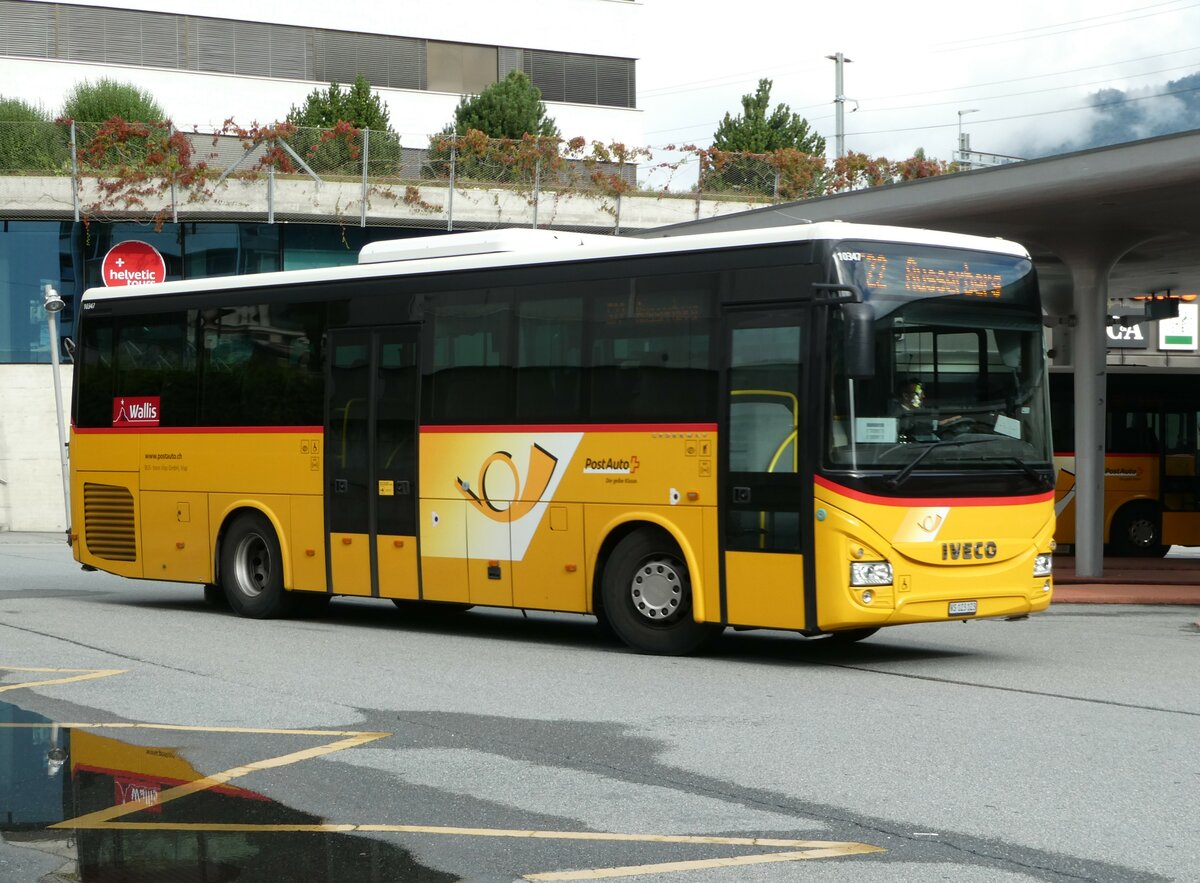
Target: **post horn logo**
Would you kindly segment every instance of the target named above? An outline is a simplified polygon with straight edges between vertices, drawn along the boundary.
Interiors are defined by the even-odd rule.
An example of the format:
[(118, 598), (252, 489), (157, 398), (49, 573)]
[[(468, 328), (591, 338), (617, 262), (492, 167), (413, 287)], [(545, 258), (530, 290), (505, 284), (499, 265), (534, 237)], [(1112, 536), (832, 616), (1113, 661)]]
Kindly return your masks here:
[[(558, 461), (555, 456), (538, 445), (533, 443), (530, 451), (529, 470), (526, 482), (522, 488), (519, 471), (510, 453), (504, 451), (493, 452), (482, 464), (477, 483), (478, 493), (460, 478), (456, 478), (456, 484), (460, 493), (481, 513), (491, 519), (499, 522), (514, 521), (528, 514), (541, 499), (549, 485)], [(487, 476), (492, 466), (500, 462), (511, 471), (515, 490), (513, 502), (502, 500), (499, 505), (490, 498), (487, 488)]]
[(938, 528), (941, 524), (943, 519), (940, 515), (930, 514), (918, 522), (918, 526), (928, 533), (935, 533)]

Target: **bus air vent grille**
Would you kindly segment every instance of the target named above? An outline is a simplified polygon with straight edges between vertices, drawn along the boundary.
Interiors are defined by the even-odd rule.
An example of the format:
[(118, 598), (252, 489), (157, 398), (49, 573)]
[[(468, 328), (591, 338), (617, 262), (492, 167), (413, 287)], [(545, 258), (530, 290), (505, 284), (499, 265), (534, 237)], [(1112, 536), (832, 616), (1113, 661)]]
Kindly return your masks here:
[(127, 488), (93, 483), (83, 483), (85, 534), (86, 544), (89, 552), (99, 558), (118, 561), (137, 561), (133, 495)]

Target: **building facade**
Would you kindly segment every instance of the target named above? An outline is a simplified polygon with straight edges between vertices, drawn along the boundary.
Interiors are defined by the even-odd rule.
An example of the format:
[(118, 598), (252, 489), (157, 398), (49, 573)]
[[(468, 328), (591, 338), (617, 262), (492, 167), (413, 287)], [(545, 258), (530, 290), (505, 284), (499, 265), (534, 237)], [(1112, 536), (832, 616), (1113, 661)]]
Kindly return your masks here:
[[(474, 94), (519, 69), (537, 85), (563, 137), (640, 145), (643, 131), (635, 100), (639, 4), (625, 0), (515, 0), (502, 6), (470, 0), (451, 9), (435, 4), (384, 4), (355, 0), (335, 4), (306, 2), (255, 7), (226, 0), (212, 0), (201, 7), (172, 0), (54, 3), (31, 0), (0, 0), (0, 92), (59, 115), (65, 96), (77, 83), (105, 78), (139, 86), (154, 96), (178, 130), (221, 128), (228, 119), (243, 126), (282, 120), (314, 90), (363, 75), (388, 105), (391, 124), (404, 148), (421, 148), (450, 122), (463, 94)], [(74, 300), (88, 287), (100, 284), (100, 264), (111, 246), (130, 239), (150, 243), (163, 255), (168, 280), (353, 263), (366, 241), (437, 233), (448, 228), (423, 218), (386, 217), (358, 226), (341, 214), (345, 202), (332, 184), (318, 196), (302, 195), (313, 208), (281, 219), (261, 209), (228, 203), (175, 212), (166, 224), (144, 218), (80, 220), (71, 179), (5, 175), (0, 169), (0, 530), (58, 530), (66, 527), (60, 487), (48, 322), (42, 303), (42, 285), (53, 284), (67, 302), (59, 331), (72, 333)], [(62, 367), (63, 387), (69, 391), (71, 370)], [(262, 192), (262, 182), (238, 192)]]
[(7, 97), (18, 97), (56, 113), (68, 91), (78, 82), (106, 77), (149, 89), (179, 129), (217, 126), (231, 118), (245, 125), (281, 120), (314, 89), (334, 82), (351, 83), (361, 72), (388, 104), (392, 126), (406, 146), (418, 146), (452, 120), (454, 108), (464, 93), (476, 94), (514, 69), (525, 71), (539, 88), (563, 137), (642, 144), (641, 114), (636, 110), (636, 66), (639, 5), (629, 0), (514, 0), (503, 5), (467, 0), (451, 9), (435, 4), (383, 4), (354, 0), (334, 4), (305, 2), (255, 7), (229, 0), (210, 0), (196, 16), (196, 6), (174, 0), (127, 0), (118, 6), (86, 0), (74, 3), (48, 3), (37, 0), (0, 0), (0, 79)]

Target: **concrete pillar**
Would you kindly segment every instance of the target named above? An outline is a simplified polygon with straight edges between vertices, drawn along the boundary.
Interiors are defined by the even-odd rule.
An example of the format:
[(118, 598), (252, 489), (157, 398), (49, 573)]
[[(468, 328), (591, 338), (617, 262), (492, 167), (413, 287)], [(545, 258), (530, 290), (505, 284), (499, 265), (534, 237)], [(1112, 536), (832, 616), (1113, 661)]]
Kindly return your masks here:
[(1076, 532), (1075, 564), (1077, 576), (1098, 577), (1103, 576), (1104, 480), (1107, 341), (1106, 330), (1109, 273), (1130, 249), (1152, 238), (1142, 235), (1110, 236), (1094, 235), (1085, 240), (1061, 231), (1059, 241), (1047, 243), (1069, 269), (1073, 287), (1072, 300), (1075, 322), (1072, 337), (1072, 361), (1074, 373), (1074, 402), (1076, 491), (1075, 502)]
[(1075, 568), (1078, 576), (1099, 577), (1103, 575), (1103, 507), (1106, 389), (1106, 323), (1109, 273), (1116, 260), (1093, 255), (1090, 259), (1077, 259), (1069, 262), (1074, 284), (1074, 307), (1076, 322), (1073, 337), (1075, 453), (1075, 510), (1076, 526)]

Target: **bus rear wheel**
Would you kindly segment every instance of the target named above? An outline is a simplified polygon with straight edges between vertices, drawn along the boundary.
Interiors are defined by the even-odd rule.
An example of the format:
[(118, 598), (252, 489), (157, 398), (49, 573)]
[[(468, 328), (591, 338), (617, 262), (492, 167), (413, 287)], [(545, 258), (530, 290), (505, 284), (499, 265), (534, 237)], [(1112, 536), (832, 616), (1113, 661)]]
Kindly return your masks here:
[(240, 616), (262, 619), (274, 618), (290, 613), (292, 607), (290, 595), (284, 590), (282, 560), (278, 539), (269, 521), (261, 514), (248, 512), (237, 516), (228, 529), (222, 542), (221, 553), (221, 582), (230, 606)]
[(1137, 557), (1163, 557), (1170, 548), (1162, 544), (1161, 527), (1161, 512), (1157, 506), (1147, 502), (1139, 502), (1126, 505), (1119, 510), (1114, 517), (1110, 529), (1110, 545), (1115, 555)]
[(673, 541), (662, 530), (640, 529), (628, 535), (618, 542), (605, 566), (601, 586), (604, 617), (612, 631), (629, 646), (640, 652), (663, 655), (684, 655), (697, 651), (717, 636), (721, 629), (718, 625), (695, 622), (692, 612), (692, 591), (688, 569)]

